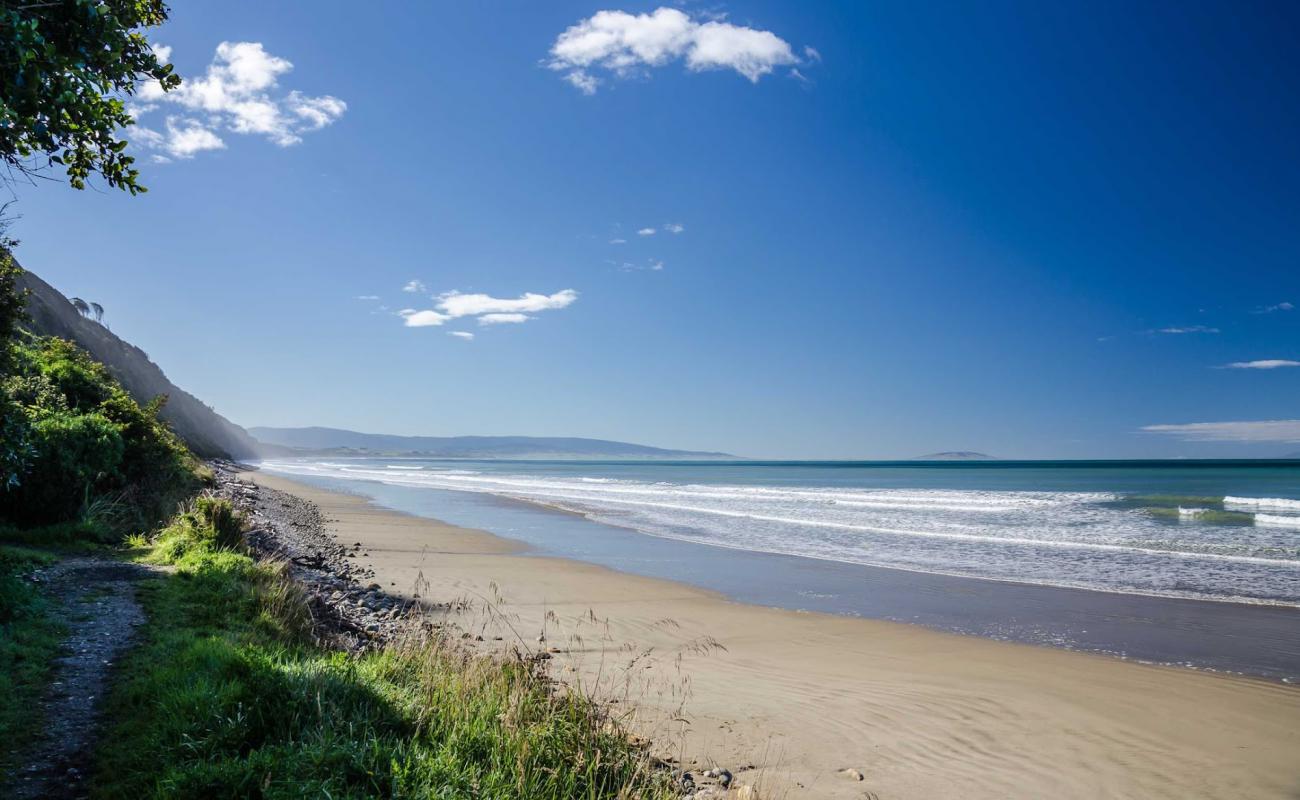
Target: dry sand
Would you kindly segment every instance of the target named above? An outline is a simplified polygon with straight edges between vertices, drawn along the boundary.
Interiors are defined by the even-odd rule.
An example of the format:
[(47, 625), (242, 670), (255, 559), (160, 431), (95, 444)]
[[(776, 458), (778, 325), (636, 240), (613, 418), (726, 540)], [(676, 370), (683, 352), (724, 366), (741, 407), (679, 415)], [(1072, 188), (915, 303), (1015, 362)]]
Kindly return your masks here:
[[(619, 697), (634, 729), (655, 740), (657, 752), (729, 768), (766, 797), (907, 798), (1300, 798), (1300, 687), (1133, 663), (1111, 658), (944, 633), (908, 625), (742, 605), (690, 586), (630, 575), (575, 561), (519, 555), (520, 547), (500, 537), (386, 510), (361, 497), (329, 492), (265, 473), (253, 473), (254, 480), (317, 502), (341, 542), (362, 542), (365, 563), (388, 590), (437, 602), (468, 597), (477, 607), (455, 620), (486, 639), (480, 648), (560, 648), (553, 661), (556, 675), (605, 697)], [(845, 767), (861, 771), (864, 781), (839, 773)], [(500, 611), (496, 617), (481, 610), (489, 602)]]

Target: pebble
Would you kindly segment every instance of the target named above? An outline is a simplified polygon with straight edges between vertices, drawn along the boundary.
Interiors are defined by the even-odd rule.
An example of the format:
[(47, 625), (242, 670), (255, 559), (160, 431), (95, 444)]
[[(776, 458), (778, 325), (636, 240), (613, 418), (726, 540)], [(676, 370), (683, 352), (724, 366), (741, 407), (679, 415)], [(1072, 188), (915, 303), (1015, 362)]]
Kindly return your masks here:
[(846, 768), (839, 771), (839, 775), (858, 781), (863, 781), (864, 777), (863, 773), (856, 769), (852, 768)]

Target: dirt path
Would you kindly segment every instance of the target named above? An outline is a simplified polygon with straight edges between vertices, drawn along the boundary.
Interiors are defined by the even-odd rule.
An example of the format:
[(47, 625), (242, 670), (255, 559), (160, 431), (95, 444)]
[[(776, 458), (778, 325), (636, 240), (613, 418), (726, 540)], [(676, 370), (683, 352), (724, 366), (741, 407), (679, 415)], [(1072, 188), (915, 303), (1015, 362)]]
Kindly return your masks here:
[(97, 556), (68, 558), (35, 574), (50, 596), (57, 599), (60, 617), (71, 631), (55, 664), (55, 675), (39, 707), (43, 727), (19, 756), (19, 767), (0, 795), (18, 800), (29, 798), (82, 798), (88, 796), (87, 772), (98, 723), (99, 700), (105, 693), (114, 663), (133, 641), (135, 629), (146, 621), (135, 595), (136, 583), (162, 570)]

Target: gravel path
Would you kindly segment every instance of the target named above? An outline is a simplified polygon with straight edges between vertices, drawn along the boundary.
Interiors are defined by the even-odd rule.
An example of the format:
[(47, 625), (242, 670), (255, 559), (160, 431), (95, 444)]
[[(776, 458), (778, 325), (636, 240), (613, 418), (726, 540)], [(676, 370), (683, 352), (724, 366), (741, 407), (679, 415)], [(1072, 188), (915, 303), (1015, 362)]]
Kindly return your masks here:
[(40, 704), (42, 728), (17, 761), (23, 765), (0, 794), (18, 800), (29, 798), (87, 798), (86, 771), (99, 721), (99, 700), (105, 693), (115, 661), (133, 642), (135, 629), (146, 621), (135, 595), (136, 583), (164, 570), (93, 555), (68, 558), (31, 574), (31, 580), (43, 584), (46, 592), (58, 601), (61, 619), (72, 630), (56, 662), (53, 680)]

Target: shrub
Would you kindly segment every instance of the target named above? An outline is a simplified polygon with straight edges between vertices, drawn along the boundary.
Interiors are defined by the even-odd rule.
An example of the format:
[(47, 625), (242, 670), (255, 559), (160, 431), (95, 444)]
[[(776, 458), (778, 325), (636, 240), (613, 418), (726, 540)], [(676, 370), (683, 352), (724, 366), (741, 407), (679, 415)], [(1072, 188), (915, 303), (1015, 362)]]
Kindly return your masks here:
[(124, 449), (123, 439), (119, 428), (100, 413), (78, 414), (66, 411), (38, 412), (31, 421), (30, 430), (34, 452), (29, 473), (17, 488), (9, 493), (12, 501), (10, 516), (20, 522), (33, 523), (64, 521), (77, 517), (86, 505), (94, 487), (105, 482), (120, 465)]
[(155, 550), (149, 559), (157, 563), (174, 564), (182, 562), (192, 553), (207, 553), (242, 549), (244, 522), (228, 501), (205, 495), (195, 499), (188, 509), (177, 515), (168, 526), (158, 533), (155, 543)]
[(72, 343), (57, 338), (28, 338), (11, 345), (14, 373), (4, 380), (0, 411), (6, 435), (4, 449), (0, 449), (0, 520), (31, 527), (81, 521), (118, 536), (154, 527), (171, 514), (180, 500), (198, 488), (194, 458), (158, 415), (164, 399), (140, 407), (104, 368)]

